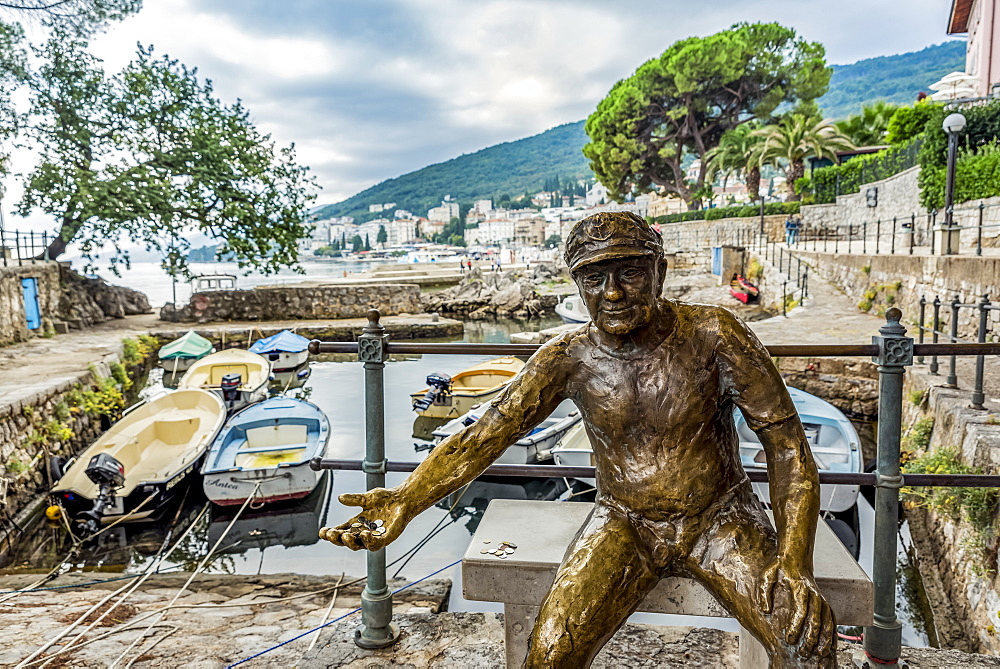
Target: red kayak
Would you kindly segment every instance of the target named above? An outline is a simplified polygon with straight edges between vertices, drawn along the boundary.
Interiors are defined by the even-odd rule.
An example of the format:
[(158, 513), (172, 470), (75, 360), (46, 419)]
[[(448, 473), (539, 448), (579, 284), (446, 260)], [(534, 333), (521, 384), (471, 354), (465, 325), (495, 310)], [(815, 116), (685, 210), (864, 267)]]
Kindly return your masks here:
[(740, 275), (735, 275), (730, 283), (730, 293), (737, 299), (746, 304), (757, 299), (759, 292), (758, 288), (753, 284)]

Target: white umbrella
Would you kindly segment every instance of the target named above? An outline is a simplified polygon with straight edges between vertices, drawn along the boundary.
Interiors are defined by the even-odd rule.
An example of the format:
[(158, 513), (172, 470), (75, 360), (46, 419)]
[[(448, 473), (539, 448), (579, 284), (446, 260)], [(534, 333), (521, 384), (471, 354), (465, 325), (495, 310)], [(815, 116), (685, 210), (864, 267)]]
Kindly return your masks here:
[(977, 78), (973, 75), (962, 72), (953, 72), (946, 75), (936, 82), (927, 87), (931, 90), (941, 91), (947, 88), (953, 88), (959, 86), (971, 86)]
[(976, 90), (968, 86), (961, 86), (950, 89), (940, 91), (931, 95), (930, 98), (935, 101), (946, 101), (976, 97)]

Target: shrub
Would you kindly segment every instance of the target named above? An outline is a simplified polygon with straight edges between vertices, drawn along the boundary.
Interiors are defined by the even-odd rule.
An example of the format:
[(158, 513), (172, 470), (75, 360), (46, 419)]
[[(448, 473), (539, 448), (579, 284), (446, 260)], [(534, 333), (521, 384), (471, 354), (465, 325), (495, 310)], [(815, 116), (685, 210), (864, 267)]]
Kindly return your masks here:
[[(922, 137), (915, 137), (911, 141), (878, 152), (849, 159), (841, 164), (817, 169), (812, 172), (810, 181), (799, 189), (803, 196), (811, 195), (816, 203), (834, 203), (837, 195), (856, 193), (860, 191), (862, 185), (890, 177), (918, 164), (922, 143)], [(804, 186), (809, 186), (808, 192)]]
[(866, 312), (870, 311), (874, 303), (870, 300), (866, 299), (859, 302), (857, 306), (861, 311)]
[(921, 101), (910, 107), (899, 107), (888, 121), (886, 139), (891, 145), (899, 144), (910, 140), (924, 132), (929, 120), (936, 117), (937, 111), (941, 106), (928, 101)]
[[(760, 216), (760, 205), (743, 205), (713, 208), (667, 215), (651, 219), (651, 223), (669, 223), (698, 220), (715, 220), (740, 217), (744, 218)], [(783, 215), (799, 213), (801, 202), (774, 202), (765, 204), (765, 215)]]
[(908, 394), (908, 399), (911, 404), (918, 407), (922, 404), (924, 399), (926, 395), (926, 389), (913, 389)]
[(926, 417), (919, 420), (908, 430), (902, 439), (901, 445), (904, 450), (915, 451), (925, 451), (929, 445), (934, 425), (934, 419), (931, 417)]
[[(1000, 195), (1000, 144), (992, 144), (981, 148), (977, 153), (966, 150), (961, 151), (956, 163), (955, 186), (955, 202), (963, 202)], [(920, 202), (924, 207), (942, 209), (945, 203), (946, 167), (930, 166), (921, 170), (918, 180), (920, 187)]]
[(751, 258), (747, 272), (747, 278), (752, 281), (758, 281), (763, 274), (764, 270), (762, 265), (756, 257)]

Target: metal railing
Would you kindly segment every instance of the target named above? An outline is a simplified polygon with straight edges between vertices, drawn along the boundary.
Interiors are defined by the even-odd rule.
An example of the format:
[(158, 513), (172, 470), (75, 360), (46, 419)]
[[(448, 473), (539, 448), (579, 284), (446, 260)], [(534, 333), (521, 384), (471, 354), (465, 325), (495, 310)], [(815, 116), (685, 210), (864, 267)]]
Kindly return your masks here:
[(11, 266), (22, 266), (26, 264), (34, 264), (39, 260), (48, 260), (48, 248), (53, 236), (46, 232), (7, 230), (0, 227), (0, 261), (4, 267)]
[[(962, 309), (977, 311), (975, 336), (978, 343), (985, 343), (988, 333), (992, 331), (992, 320), (989, 312), (995, 312), (1000, 317), (1000, 304), (991, 303), (987, 294), (983, 295), (978, 302), (963, 303), (957, 295), (949, 302), (945, 303), (937, 296), (930, 302), (923, 295), (919, 301), (918, 340), (922, 345), (927, 334), (931, 336), (933, 343), (937, 343), (942, 336), (952, 343), (967, 342), (959, 336), (959, 325)], [(985, 355), (977, 355), (971, 399), (972, 408), (983, 409), (985, 397), (984, 388)], [(951, 388), (959, 388), (956, 355), (949, 355), (948, 373), (946, 377), (945, 386)], [(939, 375), (940, 364), (937, 356), (931, 356), (929, 371), (932, 375)], [(942, 314), (942, 306), (946, 307), (948, 331), (943, 330), (945, 323)], [(926, 325), (928, 305), (931, 307), (930, 325)], [(919, 356), (916, 361), (922, 364), (925, 356)]]
[(841, 224), (830, 226), (810, 224), (806, 219), (797, 243), (807, 250), (840, 253), (840, 252), (882, 255), (913, 255), (917, 249), (929, 249), (930, 255), (982, 255), (984, 232), (1000, 228), (1000, 223), (984, 223), (985, 212), (996, 207), (1000, 207), (1000, 203), (990, 203), (980, 202), (977, 206), (952, 208), (952, 215), (965, 213), (974, 223), (965, 225), (954, 223), (950, 228), (938, 224), (939, 212), (935, 209), (889, 217), (879, 217), (857, 224)]
[[(902, 314), (895, 306), (886, 312), (887, 322), (868, 345), (787, 345), (766, 347), (771, 357), (869, 356), (878, 364), (879, 397), (876, 471), (871, 474), (822, 472), (819, 480), (824, 483), (850, 483), (876, 486), (873, 579), (875, 593), (873, 625), (865, 628), (864, 647), (868, 654), (890, 665), (898, 659), (901, 647), (901, 625), (896, 615), (896, 584), (897, 526), (900, 488), (904, 486), (927, 486), (1000, 487), (1000, 476), (983, 475), (901, 474), (902, 391), (905, 368), (913, 364), (914, 356), (973, 355), (1000, 355), (1000, 343), (915, 343), (900, 321)], [(386, 471), (411, 471), (418, 463), (389, 463), (385, 457), (383, 372), (390, 353), (529, 355), (538, 349), (538, 345), (390, 342), (376, 310), (370, 311), (368, 324), (357, 342), (310, 342), (310, 353), (356, 353), (365, 367), (366, 429), (366, 454), (363, 462), (315, 459), (310, 465), (315, 469), (360, 469), (366, 473), (368, 489), (384, 486)], [(354, 640), (365, 648), (390, 646), (399, 638), (392, 621), (392, 598), (387, 586), (385, 553), (383, 549), (368, 552), (367, 584), (362, 597), (362, 625)], [(593, 467), (558, 467), (554, 465), (493, 465), (484, 472), (492, 475), (593, 477)], [(752, 480), (765, 480), (766, 472), (750, 473)]]

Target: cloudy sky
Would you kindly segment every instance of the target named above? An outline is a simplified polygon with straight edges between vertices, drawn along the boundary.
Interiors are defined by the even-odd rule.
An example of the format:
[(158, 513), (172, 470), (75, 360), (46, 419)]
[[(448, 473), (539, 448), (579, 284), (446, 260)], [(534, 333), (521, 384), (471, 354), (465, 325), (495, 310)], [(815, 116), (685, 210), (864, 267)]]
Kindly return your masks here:
[(146, 0), (142, 11), (95, 39), (92, 50), (114, 70), (128, 62), (138, 41), (199, 68), (225, 102), (241, 97), (258, 124), (282, 144), (295, 142), (302, 162), (311, 166), (321, 186), (318, 203), (336, 202), (382, 180), (503, 141), (513, 140), (586, 117), (616, 81), (681, 37), (713, 33), (739, 21), (778, 21), (795, 28), (802, 37), (824, 43), (830, 63), (846, 63), (868, 57), (912, 51), (943, 41), (950, 0), (714, 0), (710, 3), (673, 0), (388, 0)]

